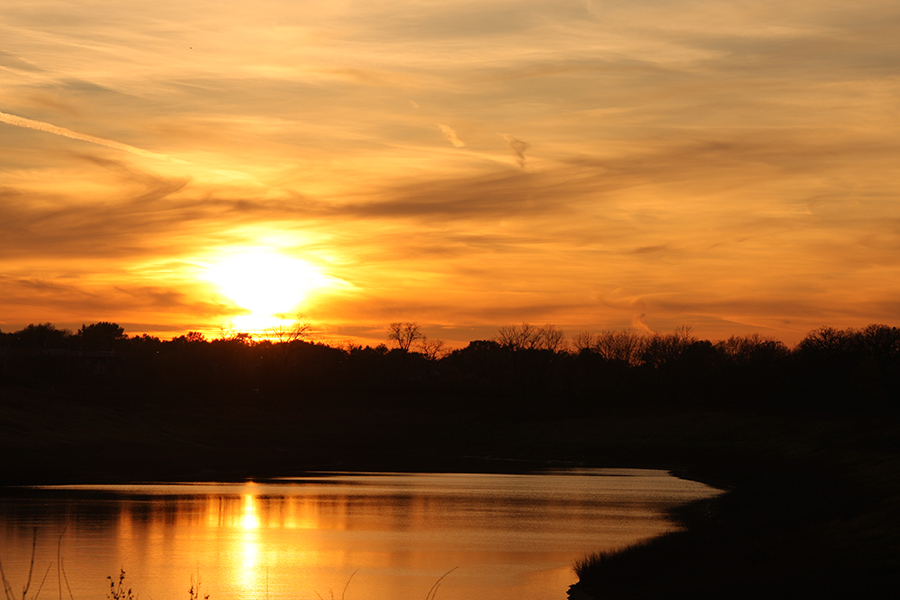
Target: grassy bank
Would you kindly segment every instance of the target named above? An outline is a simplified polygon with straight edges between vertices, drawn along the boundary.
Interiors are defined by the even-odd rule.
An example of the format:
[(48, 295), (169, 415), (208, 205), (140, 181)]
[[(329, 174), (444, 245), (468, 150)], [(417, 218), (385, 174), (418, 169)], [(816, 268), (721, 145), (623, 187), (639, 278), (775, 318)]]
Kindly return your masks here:
[[(543, 439), (548, 447), (566, 448), (568, 457), (581, 456), (603, 463), (675, 468), (681, 474), (731, 490), (717, 499), (681, 508), (672, 515), (688, 529), (612, 555), (589, 557), (578, 566), (577, 594), (595, 598), (823, 598), (876, 597), (893, 588), (900, 569), (900, 431), (895, 413), (859, 415), (833, 413), (813, 415), (768, 410), (764, 413), (683, 413), (621, 417), (590, 423), (572, 422)], [(511, 440), (522, 434), (511, 431)]]

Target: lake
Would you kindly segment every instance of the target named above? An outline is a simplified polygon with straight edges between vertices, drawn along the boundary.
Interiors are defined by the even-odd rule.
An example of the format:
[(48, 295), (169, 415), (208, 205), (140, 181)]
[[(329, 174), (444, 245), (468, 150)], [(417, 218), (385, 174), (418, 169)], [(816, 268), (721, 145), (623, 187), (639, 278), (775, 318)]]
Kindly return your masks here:
[(117, 580), (120, 568), (138, 600), (188, 599), (192, 583), (201, 582), (201, 594), (213, 600), (430, 600), (565, 600), (568, 586), (575, 582), (572, 563), (590, 552), (620, 548), (672, 529), (663, 512), (672, 506), (718, 494), (718, 490), (656, 470), (588, 469), (524, 474), (468, 474), (328, 473), (262, 482), (67, 486), (53, 486), (0, 489), (0, 562), (16, 597), (27, 581), (35, 530), (38, 534), (30, 598), (45, 577), (40, 598), (69, 598), (67, 583), (75, 600), (104, 599), (109, 589), (108, 575)]

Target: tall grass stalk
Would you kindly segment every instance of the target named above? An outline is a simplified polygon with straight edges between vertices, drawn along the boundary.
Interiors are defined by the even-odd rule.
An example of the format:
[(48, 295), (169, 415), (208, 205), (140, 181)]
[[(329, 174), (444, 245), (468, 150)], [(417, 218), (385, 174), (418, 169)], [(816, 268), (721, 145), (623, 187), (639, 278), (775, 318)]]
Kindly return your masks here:
[[(41, 591), (52, 567), (52, 562), (48, 565), (40, 584), (32, 596), (27, 596), (32, 584), (35, 565), (37, 532), (35, 528), (32, 543), (32, 550), (27, 579), (20, 597), (16, 594), (4, 571), (2, 561), (0, 559), (0, 578), (2, 582), (5, 600), (38, 600)], [(126, 572), (121, 568), (117, 580), (108, 575), (109, 589), (107, 593), (107, 600), (137, 600), (132, 588), (126, 586), (125, 582)], [(62, 583), (64, 582), (70, 600), (75, 600), (64, 567), (61, 552), (61, 541), (65, 532), (65, 528), (57, 541), (58, 600), (62, 600)], [(189, 594), (189, 600), (209, 600), (210, 594), (202, 592), (199, 568), (196, 577), (196, 584), (192, 573)], [(437, 592), (443, 580), (459, 567), (454, 567), (437, 579), (428, 591), (425, 600), (435, 600)], [(599, 555), (592, 555), (576, 563), (576, 572), (585, 567), (591, 562), (599, 559)], [(349, 577), (341, 593), (340, 600), (345, 600), (346, 593), (352, 580), (359, 571), (357, 568)], [(266, 600), (269, 596), (268, 583), (268, 568), (266, 574)], [(330, 600), (334, 600), (334, 592), (330, 590)], [(317, 591), (315, 591), (320, 600), (325, 600)]]
[(576, 560), (573, 566), (573, 570), (580, 580), (585, 574), (593, 569), (596, 569), (602, 563), (610, 558), (615, 552), (603, 551), (598, 552), (594, 552), (580, 559)]
[(446, 573), (439, 578), (432, 586), (427, 596), (426, 595), (426, 600), (434, 600), (434, 598), (440, 585), (442, 580), (459, 567), (454, 567)]
[[(430, 589), (425, 600), (434, 600), (437, 591), (440, 586), (443, 579), (459, 567), (454, 567), (437, 579)], [(352, 573), (348, 579), (342, 591), (340, 600), (345, 600), (345, 595), (351, 581), (358, 571), (358, 569)], [(326, 600), (316, 590), (316, 594), (320, 600)], [(330, 593), (330, 600), (334, 600), (334, 595), (333, 590)]]
[[(61, 552), (61, 541), (68, 527), (68, 519), (62, 531), (59, 536), (57, 543), (57, 560), (58, 582), (58, 586), (59, 600), (62, 600), (62, 587), (60, 579), (65, 582), (70, 600), (74, 600), (74, 598), (65, 572)], [(49, 571), (49, 565), (48, 567), (48, 573)]]
[[(21, 600), (28, 600), (28, 592), (31, 587), (35, 564), (37, 532), (36, 527), (33, 534), (32, 550), (27, 579), (22, 591)], [(0, 580), (2, 580), (6, 600), (19, 600), (14, 591), (12, 586), (6, 577), (1, 560), (0, 562)], [(52, 562), (47, 569), (36, 592), (31, 596), (31, 600), (37, 600), (49, 573)]]

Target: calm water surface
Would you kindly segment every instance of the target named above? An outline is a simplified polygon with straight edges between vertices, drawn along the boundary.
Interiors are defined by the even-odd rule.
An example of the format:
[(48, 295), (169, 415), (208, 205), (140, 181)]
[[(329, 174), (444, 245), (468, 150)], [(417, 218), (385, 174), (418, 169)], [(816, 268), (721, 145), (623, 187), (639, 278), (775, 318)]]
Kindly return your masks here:
[(425, 600), (433, 584), (450, 569), (436, 593), (437, 600), (565, 600), (567, 587), (575, 581), (572, 562), (589, 552), (622, 547), (672, 528), (662, 514), (668, 507), (718, 493), (703, 484), (677, 479), (661, 471), (602, 469), (522, 475), (470, 474), (328, 474), (263, 483), (229, 484), (201, 483), (20, 488), (0, 492), (0, 562), (17, 596), (27, 578), (34, 528), (38, 528), (33, 591), (47, 573), (41, 597), (58, 598), (60, 581), (66, 599), (63, 570), (75, 600), (106, 598), (109, 577), (125, 569), (127, 582), (141, 600), (187, 599), (191, 582), (199, 579), (210, 600), (318, 599), (371, 600)]

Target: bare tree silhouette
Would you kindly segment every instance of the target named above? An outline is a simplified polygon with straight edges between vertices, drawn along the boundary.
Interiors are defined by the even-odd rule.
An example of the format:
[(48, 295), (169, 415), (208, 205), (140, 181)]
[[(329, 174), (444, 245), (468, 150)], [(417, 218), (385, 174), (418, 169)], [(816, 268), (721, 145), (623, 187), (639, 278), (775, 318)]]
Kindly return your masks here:
[(389, 325), (388, 336), (388, 340), (397, 343), (399, 349), (408, 352), (415, 341), (426, 339), (420, 331), (419, 325), (414, 322), (394, 322)]
[(505, 348), (516, 350), (540, 349), (549, 350), (555, 352), (561, 350), (564, 344), (564, 332), (551, 324), (539, 327), (524, 322), (520, 325), (506, 326), (499, 328), (495, 341)]
[(532, 349), (537, 346), (540, 336), (540, 329), (528, 323), (524, 322), (520, 325), (501, 326), (495, 339), (502, 347), (514, 350)]
[(305, 340), (311, 337), (313, 332), (312, 324), (309, 321), (302, 313), (298, 313), (292, 323), (288, 324), (282, 323), (264, 330), (265, 336), (274, 343), (290, 343), (299, 340)]
[(423, 355), (430, 361), (436, 361), (441, 359), (448, 354), (444, 341), (440, 339), (429, 339), (423, 335), (419, 343), (419, 346)]
[(622, 362), (631, 366), (636, 366), (641, 363), (641, 358), (648, 340), (646, 337), (633, 330), (622, 330), (620, 331), (604, 331), (597, 335), (592, 350), (607, 360)]

